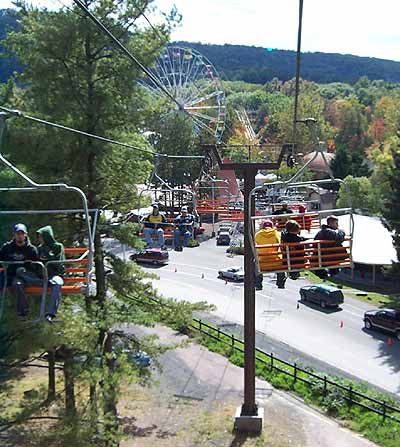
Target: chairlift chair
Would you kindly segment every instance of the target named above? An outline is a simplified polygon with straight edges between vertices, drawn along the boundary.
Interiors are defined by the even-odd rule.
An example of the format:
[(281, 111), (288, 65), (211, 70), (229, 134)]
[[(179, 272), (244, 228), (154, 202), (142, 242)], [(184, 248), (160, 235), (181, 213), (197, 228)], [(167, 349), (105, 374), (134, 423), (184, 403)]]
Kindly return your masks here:
[[(353, 267), (352, 251), (354, 227), (354, 220), (351, 208), (345, 208), (311, 212), (261, 216), (251, 216), (249, 237), (252, 242), (253, 253), (256, 263), (256, 269), (258, 273), (285, 272), (297, 272), (305, 270), (337, 269), (345, 267)], [(335, 241), (317, 240), (307, 240), (303, 242), (271, 244), (260, 245), (255, 243), (256, 222), (265, 219), (271, 219), (274, 223), (278, 230), (282, 230), (289, 219), (294, 220), (300, 225), (301, 230), (314, 231), (320, 228), (322, 218), (327, 215), (347, 215), (349, 220), (348, 233), (342, 245), (338, 246)], [(300, 121), (308, 125), (313, 140), (316, 145), (315, 155), (289, 180), (285, 182), (275, 182), (255, 187), (250, 195), (250, 199), (260, 191), (270, 188), (282, 189), (303, 187), (310, 185), (318, 186), (324, 184), (342, 184), (343, 180), (334, 178), (324, 153), (325, 144), (318, 139), (315, 127), (316, 121), (312, 118)], [(308, 167), (320, 153), (326, 165), (330, 178), (316, 181), (297, 181)]]
[[(62, 294), (83, 293), (87, 295), (90, 293), (93, 270), (94, 236), (96, 229), (98, 214), (98, 210), (90, 210), (88, 207), (87, 198), (81, 189), (61, 183), (53, 184), (40, 184), (35, 182), (23, 173), (0, 154), (0, 163), (7, 168), (12, 170), (16, 175), (26, 181), (29, 186), (23, 187), (1, 187), (0, 192), (15, 193), (33, 193), (37, 192), (50, 191), (55, 193), (60, 192), (68, 192), (76, 194), (80, 198), (82, 205), (82, 209), (24, 210), (1, 210), (0, 215), (34, 215), (57, 214), (74, 214), (81, 213), (84, 217), (88, 242), (87, 247), (81, 247), (65, 248), (66, 259), (63, 261), (50, 261), (45, 265), (40, 262), (34, 262), (41, 268), (43, 275), (43, 284), (39, 286), (25, 288), (25, 293), (33, 295), (41, 295), (40, 311), (38, 319), (31, 321), (36, 322), (44, 319), (45, 315), (46, 298), (48, 290), (47, 275), (47, 266), (56, 263), (64, 263), (66, 272), (62, 289)], [(7, 269), (10, 264), (24, 264), (25, 261), (8, 262), (2, 261), (0, 263), (3, 269), (5, 278), (4, 285), (1, 293), (0, 314), (0, 319), (2, 318), (7, 290)], [(93, 213), (93, 218), (89, 215)]]

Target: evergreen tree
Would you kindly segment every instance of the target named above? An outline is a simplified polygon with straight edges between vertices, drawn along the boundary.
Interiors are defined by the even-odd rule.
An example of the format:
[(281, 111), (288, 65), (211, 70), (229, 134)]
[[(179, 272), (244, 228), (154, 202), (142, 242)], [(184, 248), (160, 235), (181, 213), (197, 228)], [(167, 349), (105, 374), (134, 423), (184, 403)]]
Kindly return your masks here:
[[(26, 68), (19, 78), (22, 87), (7, 103), (12, 107), (17, 106), (26, 112), (90, 133), (125, 141), (147, 150), (152, 149), (140, 132), (150, 114), (145, 97), (136, 81), (140, 74), (128, 59), (114, 48), (107, 37), (76, 7), (54, 11), (32, 8), (20, 2), (21, 30), (9, 34), (5, 44), (15, 53)], [(56, 346), (64, 364), (65, 398), (66, 414), (76, 427), (70, 433), (78, 438), (81, 434), (81, 410), (75, 396), (75, 381), (79, 379), (88, 385), (90, 397), (89, 419), (92, 423), (90, 434), (100, 436), (106, 446), (118, 446), (119, 440), (117, 402), (121, 380), (139, 375), (138, 367), (129, 363), (126, 356), (116, 351), (116, 327), (129, 322), (150, 324), (156, 318), (167, 319), (168, 309), (162, 308), (149, 310), (145, 306), (147, 297), (155, 294), (141, 269), (105, 252), (99, 228), (94, 236), (96, 289), (94, 297), (65, 296), (60, 310), (61, 325), (57, 329), (39, 326), (34, 338), (29, 330), (24, 332), (28, 340), (17, 336), (17, 344), (10, 355), (18, 358), (39, 349), (53, 352)], [(91, 139), (32, 124), (17, 118), (10, 118), (5, 149), (12, 161), (39, 183), (62, 182), (80, 187), (88, 198), (89, 208), (128, 211), (137, 205), (136, 184), (143, 183), (149, 174), (151, 158), (145, 155), (124, 150)], [(104, 0), (85, 1), (86, 6), (146, 65), (150, 65), (166, 42), (173, 17), (156, 31), (142, 29), (135, 21), (151, 3), (144, 0), (127, 0), (117, 3)], [(30, 197), (30, 206), (44, 208), (77, 207), (67, 196), (55, 193)], [(120, 227), (118, 237), (134, 246), (140, 244), (132, 235), (138, 228)], [(70, 225), (63, 223), (69, 234), (63, 241), (73, 242), (80, 231), (79, 215)], [(192, 307), (175, 305), (171, 313), (177, 321), (187, 321)], [(9, 333), (18, 331), (18, 324), (10, 311), (5, 326)], [(128, 348), (137, 349), (141, 342), (132, 343), (122, 334)], [(54, 377), (49, 382), (49, 394), (53, 396), (54, 392)], [(146, 350), (150, 353), (157, 351), (149, 342)], [(114, 273), (106, 277), (106, 266)]]
[(334, 177), (337, 178), (343, 179), (349, 175), (351, 171), (351, 157), (345, 145), (339, 144), (337, 147), (335, 156), (330, 163), (330, 167), (332, 170)]

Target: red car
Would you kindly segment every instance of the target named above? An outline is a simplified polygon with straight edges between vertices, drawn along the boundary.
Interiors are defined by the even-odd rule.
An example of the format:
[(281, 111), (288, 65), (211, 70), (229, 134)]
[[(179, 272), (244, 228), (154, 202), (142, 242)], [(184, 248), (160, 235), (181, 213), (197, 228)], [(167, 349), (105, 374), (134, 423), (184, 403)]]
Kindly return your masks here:
[(130, 255), (130, 259), (139, 263), (149, 263), (155, 265), (164, 265), (168, 264), (169, 260), (169, 254), (167, 250), (163, 250), (159, 248), (152, 248), (150, 249), (145, 249), (134, 254)]

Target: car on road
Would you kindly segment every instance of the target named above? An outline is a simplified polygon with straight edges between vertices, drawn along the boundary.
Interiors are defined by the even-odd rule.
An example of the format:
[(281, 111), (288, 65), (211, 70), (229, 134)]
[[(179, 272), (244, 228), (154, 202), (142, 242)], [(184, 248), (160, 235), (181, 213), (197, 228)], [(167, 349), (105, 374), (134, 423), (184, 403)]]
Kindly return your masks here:
[(304, 286), (300, 288), (300, 297), (303, 302), (308, 302), (315, 303), (319, 305), (323, 308), (332, 307), (337, 307), (344, 302), (343, 292), (339, 289), (335, 287), (323, 284), (318, 284), (316, 285), (312, 285)]
[(231, 267), (218, 271), (218, 277), (220, 278), (231, 279), (234, 281), (243, 281), (244, 279), (244, 272), (243, 267)]
[(230, 245), (231, 237), (230, 233), (228, 232), (220, 232), (217, 236), (216, 241), (216, 245)]
[(138, 263), (149, 263), (155, 265), (164, 265), (168, 264), (169, 260), (169, 254), (167, 250), (163, 250), (159, 248), (149, 248), (151, 249), (146, 249), (138, 251), (130, 255), (130, 260), (136, 261)]
[(386, 331), (395, 334), (396, 338), (400, 341), (400, 310), (389, 309), (388, 308), (384, 309), (378, 309), (366, 311), (364, 314), (364, 322), (365, 328), (369, 330), (376, 329)]
[(233, 226), (229, 224), (229, 225), (224, 224), (219, 227), (218, 230), (217, 234), (219, 235), (220, 233), (227, 232), (230, 234), (234, 233), (233, 232)]

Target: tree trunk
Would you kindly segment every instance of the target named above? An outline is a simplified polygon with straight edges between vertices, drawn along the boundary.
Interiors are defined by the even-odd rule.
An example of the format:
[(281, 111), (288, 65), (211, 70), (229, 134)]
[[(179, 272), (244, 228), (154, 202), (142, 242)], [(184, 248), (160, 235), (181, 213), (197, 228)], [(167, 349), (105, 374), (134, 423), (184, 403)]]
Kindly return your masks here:
[(55, 400), (56, 392), (55, 369), (55, 353), (54, 349), (52, 349), (47, 352), (48, 358), (48, 389), (47, 402), (51, 402)]
[(119, 426), (118, 422), (117, 405), (117, 398), (116, 387), (112, 380), (116, 367), (116, 359), (112, 353), (112, 334), (105, 334), (106, 339), (104, 343), (103, 358), (107, 357), (106, 363), (108, 371), (108, 378), (103, 383), (103, 408), (105, 419), (105, 432), (114, 436), (107, 437), (106, 442), (106, 447), (119, 447), (118, 434), (118, 430)]
[(74, 385), (73, 360), (72, 351), (65, 349), (64, 353), (65, 357), (64, 364), (64, 375), (65, 397), (65, 408), (67, 417), (72, 418), (76, 416), (75, 388)]

